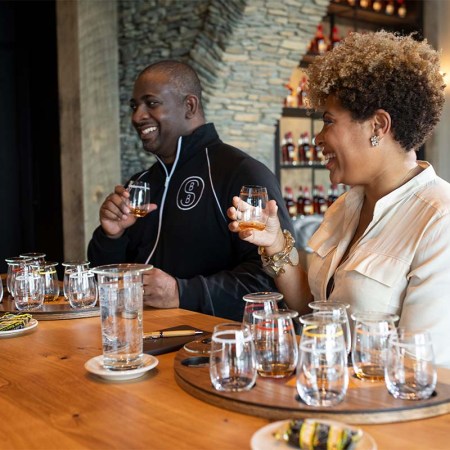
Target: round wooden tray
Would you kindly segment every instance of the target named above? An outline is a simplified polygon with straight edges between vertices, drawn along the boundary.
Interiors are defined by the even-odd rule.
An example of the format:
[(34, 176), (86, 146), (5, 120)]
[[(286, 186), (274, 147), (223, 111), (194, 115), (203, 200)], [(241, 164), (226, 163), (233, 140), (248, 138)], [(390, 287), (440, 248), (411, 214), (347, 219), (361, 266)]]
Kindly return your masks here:
[[(99, 316), (100, 314), (100, 309), (98, 306), (84, 309), (73, 309), (67, 300), (61, 295), (56, 301), (49, 303), (45, 303), (37, 310), (29, 311), (38, 321), (45, 320), (77, 319), (81, 318)], [(3, 301), (0, 305), (0, 314), (8, 312), (16, 313), (20, 312), (16, 308), (13, 299), (7, 294), (3, 297)]]
[(211, 404), (231, 410), (275, 420), (310, 417), (311, 418), (337, 420), (352, 424), (367, 424), (399, 422), (418, 419), (440, 415), (450, 412), (450, 370), (439, 371), (438, 380), (435, 393), (430, 399), (417, 401), (398, 400), (391, 396), (382, 382), (375, 383), (358, 380), (354, 376), (350, 376), (349, 388), (344, 401), (335, 407), (321, 408), (307, 406), (298, 398), (294, 376), (280, 380), (258, 377), (255, 385), (251, 390), (246, 392), (228, 393), (216, 391), (212, 386), (209, 375), (208, 358), (203, 358), (190, 354), (182, 349), (177, 354), (174, 362), (175, 378), (180, 387), (195, 397)]

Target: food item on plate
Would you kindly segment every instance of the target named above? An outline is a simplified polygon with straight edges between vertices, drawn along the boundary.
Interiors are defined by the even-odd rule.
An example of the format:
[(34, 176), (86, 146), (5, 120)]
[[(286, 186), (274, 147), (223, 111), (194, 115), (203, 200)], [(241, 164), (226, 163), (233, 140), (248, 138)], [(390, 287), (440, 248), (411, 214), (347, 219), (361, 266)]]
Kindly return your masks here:
[(7, 313), (0, 317), (0, 331), (8, 331), (18, 329), (23, 329), (29, 322), (32, 318), (32, 314), (23, 313), (25, 314), (17, 314)]
[(286, 428), (277, 431), (273, 434), (276, 439), (285, 441), (290, 445), (303, 450), (349, 450), (354, 449), (362, 437), (362, 431), (349, 428), (339, 424), (330, 424), (310, 419), (292, 419)]

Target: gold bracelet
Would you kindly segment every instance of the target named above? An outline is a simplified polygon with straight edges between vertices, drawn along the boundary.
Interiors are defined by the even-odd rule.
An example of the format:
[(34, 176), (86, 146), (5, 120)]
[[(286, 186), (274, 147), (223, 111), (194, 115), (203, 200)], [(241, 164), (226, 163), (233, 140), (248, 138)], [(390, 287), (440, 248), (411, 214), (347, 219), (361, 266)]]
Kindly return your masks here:
[(288, 264), (292, 266), (297, 266), (299, 261), (298, 252), (295, 246), (295, 240), (292, 235), (288, 230), (283, 230), (285, 241), (284, 249), (270, 256), (266, 255), (265, 247), (259, 246), (258, 248), (258, 252), (261, 257), (262, 265), (263, 270), (272, 277), (276, 277), (285, 272), (284, 265)]

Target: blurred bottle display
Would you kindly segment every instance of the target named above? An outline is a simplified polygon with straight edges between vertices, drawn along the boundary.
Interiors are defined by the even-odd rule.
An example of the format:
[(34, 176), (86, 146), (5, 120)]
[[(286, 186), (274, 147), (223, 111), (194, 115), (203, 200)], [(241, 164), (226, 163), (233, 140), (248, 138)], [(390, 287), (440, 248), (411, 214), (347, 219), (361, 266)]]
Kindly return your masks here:
[(385, 11), (384, 9), (385, 14), (390, 15), (394, 15), (395, 11), (395, 5), (394, 0), (387, 0), (385, 7)]
[(325, 187), (320, 184), (314, 186), (312, 194), (308, 186), (298, 186), (298, 191), (296, 199), (294, 196), (293, 189), (289, 186), (284, 186), (284, 200), (290, 216), (292, 218), (296, 218), (297, 216), (318, 215), (324, 215), (327, 210), (337, 199), (341, 195), (348, 190), (348, 186), (332, 184), (328, 185), (327, 194), (325, 194)]
[(326, 52), (328, 46), (323, 33), (323, 25), (319, 24), (317, 27), (315, 36), (313, 40), (311, 41), (310, 46), (309, 53), (314, 54), (322, 54)]
[(338, 28), (337, 26), (333, 26), (331, 33), (329, 47), (328, 45), (328, 50), (331, 50), (337, 46), (338, 46), (341, 40)]
[(383, 9), (383, 3), (385, 3), (381, 0), (373, 0), (372, 5), (373, 10), (376, 12), (381, 12)]
[(288, 210), (289, 216), (294, 219), (297, 215), (297, 205), (294, 199), (292, 188), (288, 186), (286, 186), (284, 190), (285, 194), (284, 198), (287, 210)]
[(359, 5), (362, 8), (367, 9), (371, 7), (371, 0), (360, 0)]
[(404, 18), (407, 14), (406, 4), (405, 0), (397, 0), (397, 14), (400, 18)]

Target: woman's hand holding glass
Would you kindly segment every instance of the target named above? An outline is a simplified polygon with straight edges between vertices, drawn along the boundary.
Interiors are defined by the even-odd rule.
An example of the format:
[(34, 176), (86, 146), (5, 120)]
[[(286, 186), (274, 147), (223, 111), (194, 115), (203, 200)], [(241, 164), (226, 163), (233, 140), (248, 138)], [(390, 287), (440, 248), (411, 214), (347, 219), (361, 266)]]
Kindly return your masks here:
[(233, 199), (233, 206), (228, 209), (227, 212), (228, 217), (232, 220), (229, 225), (229, 230), (233, 232), (238, 233), (241, 239), (258, 246), (270, 247), (279, 242), (282, 249), (284, 246), (284, 238), (277, 213), (278, 211), (278, 207), (275, 200), (269, 200), (266, 205), (266, 209), (268, 216), (265, 228), (266, 229), (260, 230), (253, 228), (242, 229), (238, 220), (238, 210), (241, 199), (236, 195)]

